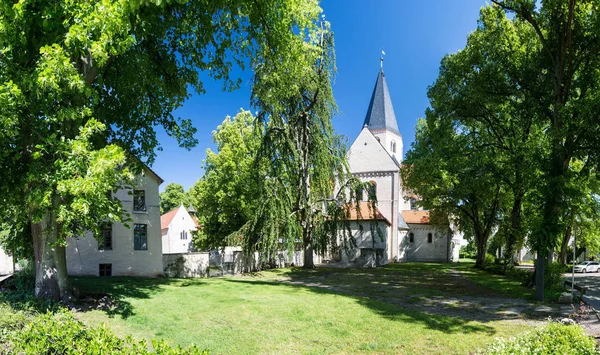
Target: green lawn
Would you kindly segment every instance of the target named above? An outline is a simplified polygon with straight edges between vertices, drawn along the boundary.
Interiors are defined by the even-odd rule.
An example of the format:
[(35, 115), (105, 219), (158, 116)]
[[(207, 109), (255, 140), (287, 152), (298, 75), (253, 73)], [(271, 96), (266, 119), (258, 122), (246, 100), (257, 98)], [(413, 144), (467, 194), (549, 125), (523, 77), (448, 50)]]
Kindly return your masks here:
[(525, 295), (525, 290), (513, 282), (506, 282), (494, 276), (490, 282), (502, 281), (505, 285), (494, 289), (464, 279), (460, 280), (448, 273), (451, 267), (460, 272), (468, 271), (470, 276), (486, 277), (479, 271), (473, 271), (470, 263), (454, 264), (406, 263), (370, 270), (322, 269), (311, 271), (284, 269), (262, 272), (258, 275), (207, 279), (76, 278), (73, 283), (85, 294), (109, 294), (118, 305), (109, 310), (93, 310), (78, 313), (77, 317), (91, 326), (106, 323), (119, 334), (130, 334), (145, 338), (163, 338), (172, 344), (196, 344), (203, 348), (209, 348), (213, 354), (246, 353), (370, 353), (443, 354), (454, 353), (463, 354), (475, 351), (499, 336), (511, 336), (526, 329), (525, 323), (490, 317), (475, 317), (476, 311), (463, 316), (420, 309), (419, 305), (425, 299), (457, 295), (480, 296)]

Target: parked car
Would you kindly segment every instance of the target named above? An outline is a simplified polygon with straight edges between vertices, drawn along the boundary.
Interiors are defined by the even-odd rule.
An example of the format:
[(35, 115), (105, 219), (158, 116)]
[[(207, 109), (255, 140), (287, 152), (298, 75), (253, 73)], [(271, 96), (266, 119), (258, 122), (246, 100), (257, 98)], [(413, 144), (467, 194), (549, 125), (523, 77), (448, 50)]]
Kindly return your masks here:
[(579, 263), (574, 266), (574, 271), (577, 272), (584, 272), (582, 273), (591, 272), (599, 272), (600, 270), (600, 265), (598, 262), (588, 261), (584, 261)]

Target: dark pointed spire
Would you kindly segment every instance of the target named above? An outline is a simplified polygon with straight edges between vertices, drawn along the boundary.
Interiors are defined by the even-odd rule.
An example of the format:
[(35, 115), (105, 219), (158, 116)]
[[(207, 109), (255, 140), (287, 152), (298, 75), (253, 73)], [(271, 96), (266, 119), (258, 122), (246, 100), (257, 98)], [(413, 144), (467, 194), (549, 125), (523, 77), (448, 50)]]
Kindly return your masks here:
[(196, 213), (196, 211), (194, 207), (192, 207), (194, 206), (190, 204), (190, 205), (187, 211), (190, 215), (194, 216)]
[(386, 129), (399, 135), (400, 135), (391, 99), (383, 71), (382, 67), (378, 74), (377, 80), (373, 92), (364, 123), (370, 130), (381, 129)]

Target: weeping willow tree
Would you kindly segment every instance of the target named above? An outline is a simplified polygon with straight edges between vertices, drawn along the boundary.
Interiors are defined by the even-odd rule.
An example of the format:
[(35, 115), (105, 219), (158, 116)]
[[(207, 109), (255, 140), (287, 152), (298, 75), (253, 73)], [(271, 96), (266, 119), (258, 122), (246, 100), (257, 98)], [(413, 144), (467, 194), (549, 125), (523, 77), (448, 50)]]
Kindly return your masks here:
[[(259, 263), (269, 263), (282, 250), (292, 251), (301, 246), (304, 251), (304, 268), (314, 268), (313, 253), (323, 255), (332, 250), (355, 247), (356, 243), (347, 221), (353, 207), (360, 213), (357, 202), (357, 191), (368, 186), (350, 175), (346, 160), (346, 146), (344, 140), (333, 132), (332, 117), (338, 110), (331, 90), (335, 74), (334, 35), (325, 19), (319, 23), (315, 22), (302, 33), (290, 33), (290, 49), (279, 58), (271, 56), (263, 56), (274, 61), (261, 63), (256, 69), (256, 78), (270, 83), (266, 85), (254, 85), (253, 103), (259, 110), (258, 121), (264, 125), (264, 137), (256, 159), (263, 166), (267, 166), (266, 171), (261, 169), (259, 200), (253, 215), (240, 231), (230, 236), (230, 243), (242, 246), (247, 255), (259, 251)], [(375, 217), (376, 205), (376, 194), (369, 194), (371, 203), (369, 209)], [(274, 67), (278, 75), (270, 75)], [(372, 232), (378, 232), (373, 222)]]

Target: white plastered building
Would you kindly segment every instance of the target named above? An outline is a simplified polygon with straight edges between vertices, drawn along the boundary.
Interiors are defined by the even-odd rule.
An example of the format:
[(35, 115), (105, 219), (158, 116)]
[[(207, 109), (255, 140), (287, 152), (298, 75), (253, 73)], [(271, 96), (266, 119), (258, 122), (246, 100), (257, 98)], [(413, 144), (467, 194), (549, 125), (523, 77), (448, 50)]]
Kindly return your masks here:
[(13, 259), (11, 255), (10, 255), (1, 248), (0, 249), (0, 276), (5, 275), (12, 274), (14, 271), (13, 267), (14, 267)]
[(163, 254), (172, 254), (187, 253), (193, 251), (192, 232), (197, 230), (198, 226), (197, 221), (194, 217), (195, 211), (191, 205), (187, 211), (183, 204), (179, 207), (166, 213), (161, 216), (161, 235), (163, 248)]
[(159, 185), (164, 181), (155, 173), (147, 168), (135, 178), (132, 189), (122, 189), (113, 194), (113, 198), (118, 198), (133, 221), (128, 222), (129, 229), (122, 223), (102, 223), (100, 235), (96, 237), (90, 232), (86, 232), (82, 238), (68, 238), (66, 251), (68, 275), (113, 276), (137, 276), (154, 277), (163, 275), (162, 243), (161, 238)]
[[(415, 204), (417, 197), (410, 194), (402, 185), (400, 170), (403, 158), (403, 143), (383, 70), (381, 69), (378, 74), (365, 119), (363, 128), (349, 149), (347, 157), (351, 173), (362, 181), (374, 183), (378, 210), (390, 225), (386, 237), (384, 262), (423, 261), (434, 261), (445, 262), (458, 261), (458, 251), (460, 247), (460, 233), (454, 232), (450, 226), (438, 226), (430, 223), (428, 211), (419, 210)], [(355, 221), (364, 224), (363, 229), (367, 227), (368, 221)]]

